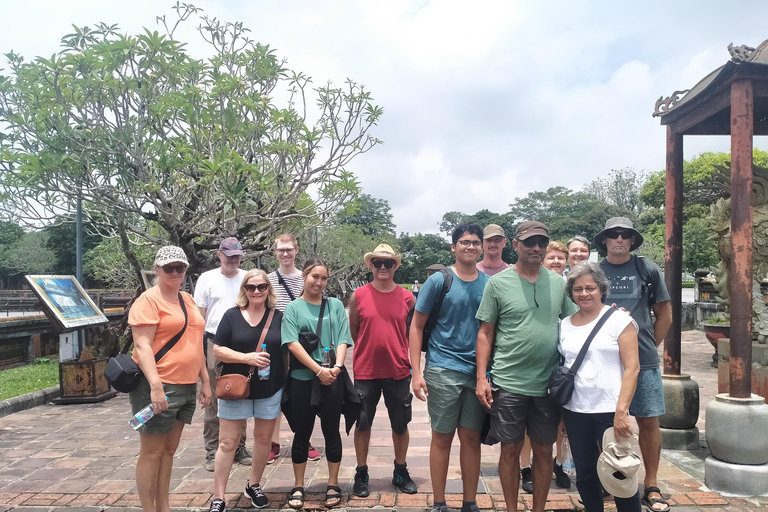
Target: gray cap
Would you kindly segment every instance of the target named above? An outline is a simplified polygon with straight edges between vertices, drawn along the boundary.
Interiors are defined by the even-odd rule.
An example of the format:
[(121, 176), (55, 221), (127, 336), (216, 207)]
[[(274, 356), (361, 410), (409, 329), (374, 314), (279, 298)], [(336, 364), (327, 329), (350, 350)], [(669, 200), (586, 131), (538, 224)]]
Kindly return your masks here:
[(229, 257), (239, 255), (243, 255), (244, 253), (242, 249), (242, 246), (238, 239), (234, 237), (229, 237), (222, 240), (218, 250), (224, 254)]

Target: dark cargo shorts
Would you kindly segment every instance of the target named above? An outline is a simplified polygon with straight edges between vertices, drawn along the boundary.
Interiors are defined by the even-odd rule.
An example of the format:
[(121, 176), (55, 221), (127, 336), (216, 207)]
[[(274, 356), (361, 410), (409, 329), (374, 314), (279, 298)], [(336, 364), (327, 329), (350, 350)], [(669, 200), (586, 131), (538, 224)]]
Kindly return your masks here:
[(355, 380), (355, 386), (362, 404), (361, 412), (357, 424), (357, 428), (362, 431), (370, 431), (380, 398), (383, 392), (386, 407), (390, 419), (391, 429), (395, 434), (402, 435), (407, 431), (407, 427), (412, 418), (412, 410), (411, 377), (409, 376), (403, 379), (397, 380), (391, 378), (364, 380)]
[[(186, 424), (191, 424), (196, 406), (196, 398), (197, 384), (171, 384), (163, 383), (168, 402), (168, 409), (160, 414), (154, 416), (137, 430), (141, 433), (152, 434), (168, 434), (172, 429), (176, 419)], [(129, 395), (133, 415), (151, 403), (150, 394), (150, 385), (144, 377), (137, 386)]]
[(557, 430), (560, 418), (560, 409), (550, 400), (548, 396), (536, 397), (509, 392), (497, 387), (493, 387), (493, 402), (491, 410), (491, 425), (490, 436), (506, 444), (513, 444), (523, 441), (526, 430), (531, 440), (543, 444), (553, 444), (557, 438)]

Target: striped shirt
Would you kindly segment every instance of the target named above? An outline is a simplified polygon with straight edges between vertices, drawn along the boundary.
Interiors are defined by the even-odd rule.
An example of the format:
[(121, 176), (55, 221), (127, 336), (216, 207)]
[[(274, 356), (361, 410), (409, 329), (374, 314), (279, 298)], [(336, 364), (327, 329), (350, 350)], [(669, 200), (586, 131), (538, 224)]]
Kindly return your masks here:
[[(275, 291), (277, 302), (276, 309), (282, 312), (284, 311), (287, 304), (292, 300), (285, 287), (280, 283), (277, 275), (277, 271), (268, 274), (268, 277)], [(295, 276), (288, 276), (282, 275), (283, 281), (291, 291), (294, 299), (298, 298), (302, 293), (304, 285), (303, 276), (299, 274)]]

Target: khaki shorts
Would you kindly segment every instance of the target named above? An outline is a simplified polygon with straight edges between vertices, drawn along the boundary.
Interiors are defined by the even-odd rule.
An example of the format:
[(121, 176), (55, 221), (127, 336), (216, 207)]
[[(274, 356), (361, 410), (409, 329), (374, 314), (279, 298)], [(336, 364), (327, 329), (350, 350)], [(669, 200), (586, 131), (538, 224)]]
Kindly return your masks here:
[(483, 427), (487, 410), (481, 404), (475, 394), (476, 384), (476, 378), (474, 374), (467, 374), (453, 370), (428, 366), (424, 373), (428, 394), (427, 403), (431, 426), (434, 431), (440, 433), (452, 433), (460, 426), (479, 433)]
[[(162, 383), (168, 400), (168, 409), (162, 413), (154, 416), (137, 430), (141, 433), (152, 434), (168, 434), (172, 429), (176, 419), (190, 425), (195, 411), (197, 384), (170, 384)], [(129, 395), (133, 415), (151, 403), (150, 394), (150, 385), (144, 377), (138, 385)]]

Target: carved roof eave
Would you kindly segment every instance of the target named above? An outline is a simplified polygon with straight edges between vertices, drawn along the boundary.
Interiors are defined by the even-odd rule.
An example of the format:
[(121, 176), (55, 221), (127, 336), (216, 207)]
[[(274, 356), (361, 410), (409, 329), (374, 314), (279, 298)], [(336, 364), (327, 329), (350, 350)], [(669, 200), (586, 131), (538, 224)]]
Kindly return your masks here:
[(746, 64), (768, 65), (768, 39), (755, 48), (743, 45), (737, 47), (730, 43), (728, 49), (731, 60), (713, 71), (701, 80), (691, 89), (677, 91), (666, 97), (661, 96), (656, 102), (652, 117), (662, 117), (689, 103), (706, 91), (734, 73), (739, 65)]

